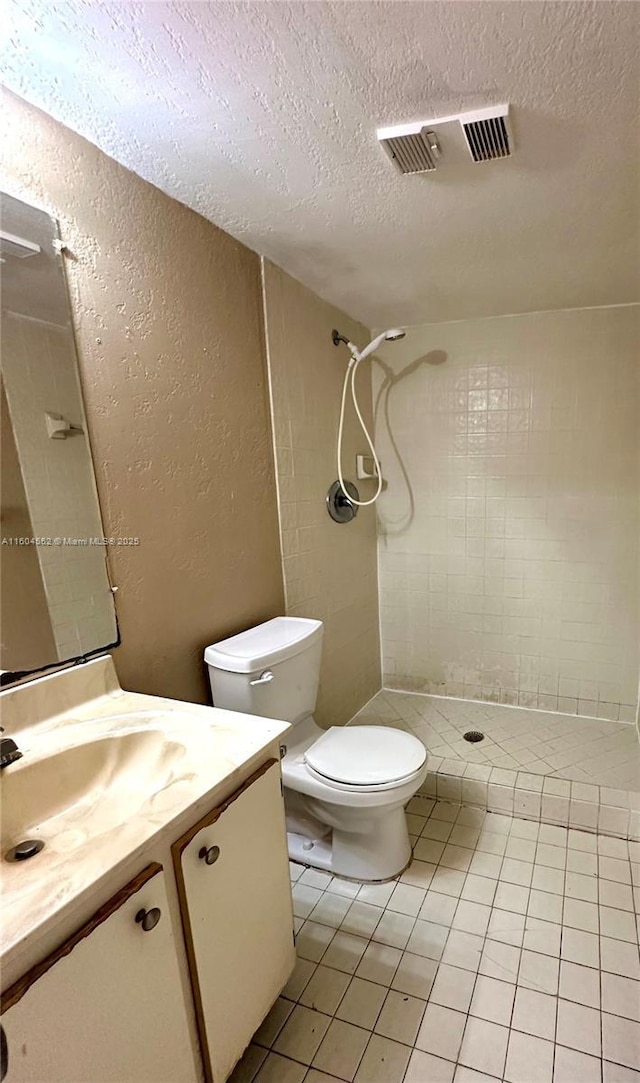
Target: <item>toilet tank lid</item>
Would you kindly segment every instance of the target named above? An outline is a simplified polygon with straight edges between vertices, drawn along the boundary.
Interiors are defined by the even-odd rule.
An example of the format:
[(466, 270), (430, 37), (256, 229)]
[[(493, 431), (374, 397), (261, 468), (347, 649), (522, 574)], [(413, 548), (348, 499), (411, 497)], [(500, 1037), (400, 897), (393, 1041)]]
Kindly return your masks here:
[(290, 617), (278, 617), (207, 647), (204, 654), (206, 664), (229, 672), (250, 673), (294, 656), (322, 637), (323, 623), (318, 620)]

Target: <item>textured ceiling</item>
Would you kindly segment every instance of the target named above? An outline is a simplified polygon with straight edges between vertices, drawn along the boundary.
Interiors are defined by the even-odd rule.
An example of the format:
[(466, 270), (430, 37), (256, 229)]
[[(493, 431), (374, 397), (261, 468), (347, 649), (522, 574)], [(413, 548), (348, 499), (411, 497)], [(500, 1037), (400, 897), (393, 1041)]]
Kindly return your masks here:
[[(621, 2), (349, 2), (104, 2), (12, 0), (4, 6), (3, 82), (90, 140), (110, 155), (216, 223), (360, 320), (378, 326), (553, 308), (628, 302), (638, 299), (638, 104), (640, 4)], [(447, 114), (504, 101), (511, 102), (517, 152), (511, 160), (486, 164), (460, 163), (427, 176), (401, 177), (376, 143), (375, 127)]]

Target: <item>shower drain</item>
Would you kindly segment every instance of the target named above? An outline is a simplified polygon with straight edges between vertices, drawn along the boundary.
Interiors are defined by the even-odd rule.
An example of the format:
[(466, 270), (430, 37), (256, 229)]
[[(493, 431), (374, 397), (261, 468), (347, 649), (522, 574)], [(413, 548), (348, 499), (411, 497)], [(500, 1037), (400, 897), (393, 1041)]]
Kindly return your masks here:
[(472, 743), (476, 743), (484, 740), (485, 735), (479, 731), (468, 731), (463, 735), (465, 740)]

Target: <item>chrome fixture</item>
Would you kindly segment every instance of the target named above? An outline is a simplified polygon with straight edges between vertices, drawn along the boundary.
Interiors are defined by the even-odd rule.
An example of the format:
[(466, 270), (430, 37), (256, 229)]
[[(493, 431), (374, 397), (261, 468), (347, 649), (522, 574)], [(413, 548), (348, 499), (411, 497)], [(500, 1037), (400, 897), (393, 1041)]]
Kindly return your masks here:
[[(12, 738), (0, 738), (0, 769), (4, 768), (21, 758), (23, 754), (18, 748), (16, 743)], [(0, 733), (5, 731), (0, 726)]]
[(342, 524), (352, 521), (358, 513), (359, 493), (355, 485), (349, 479), (343, 482), (336, 480), (329, 489), (326, 498), (327, 509), (330, 516), (335, 522)]

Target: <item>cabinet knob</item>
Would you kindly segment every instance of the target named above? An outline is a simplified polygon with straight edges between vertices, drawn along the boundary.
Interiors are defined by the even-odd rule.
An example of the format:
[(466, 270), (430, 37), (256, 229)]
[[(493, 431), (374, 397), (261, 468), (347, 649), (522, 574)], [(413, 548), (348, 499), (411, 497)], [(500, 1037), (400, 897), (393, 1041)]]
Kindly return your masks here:
[(155, 928), (159, 922), (161, 917), (161, 910), (155, 906), (154, 908), (147, 910), (142, 909), (137, 912), (135, 916), (136, 923), (140, 924), (144, 932), (149, 931)]
[(220, 854), (220, 848), (216, 845), (206, 848), (208, 847), (202, 847), (199, 852), (199, 858), (204, 860), (207, 865), (212, 865), (217, 861)]
[(0, 1080), (4, 1080), (8, 1070), (9, 1064), (8, 1045), (4, 1029), (0, 1024)]

